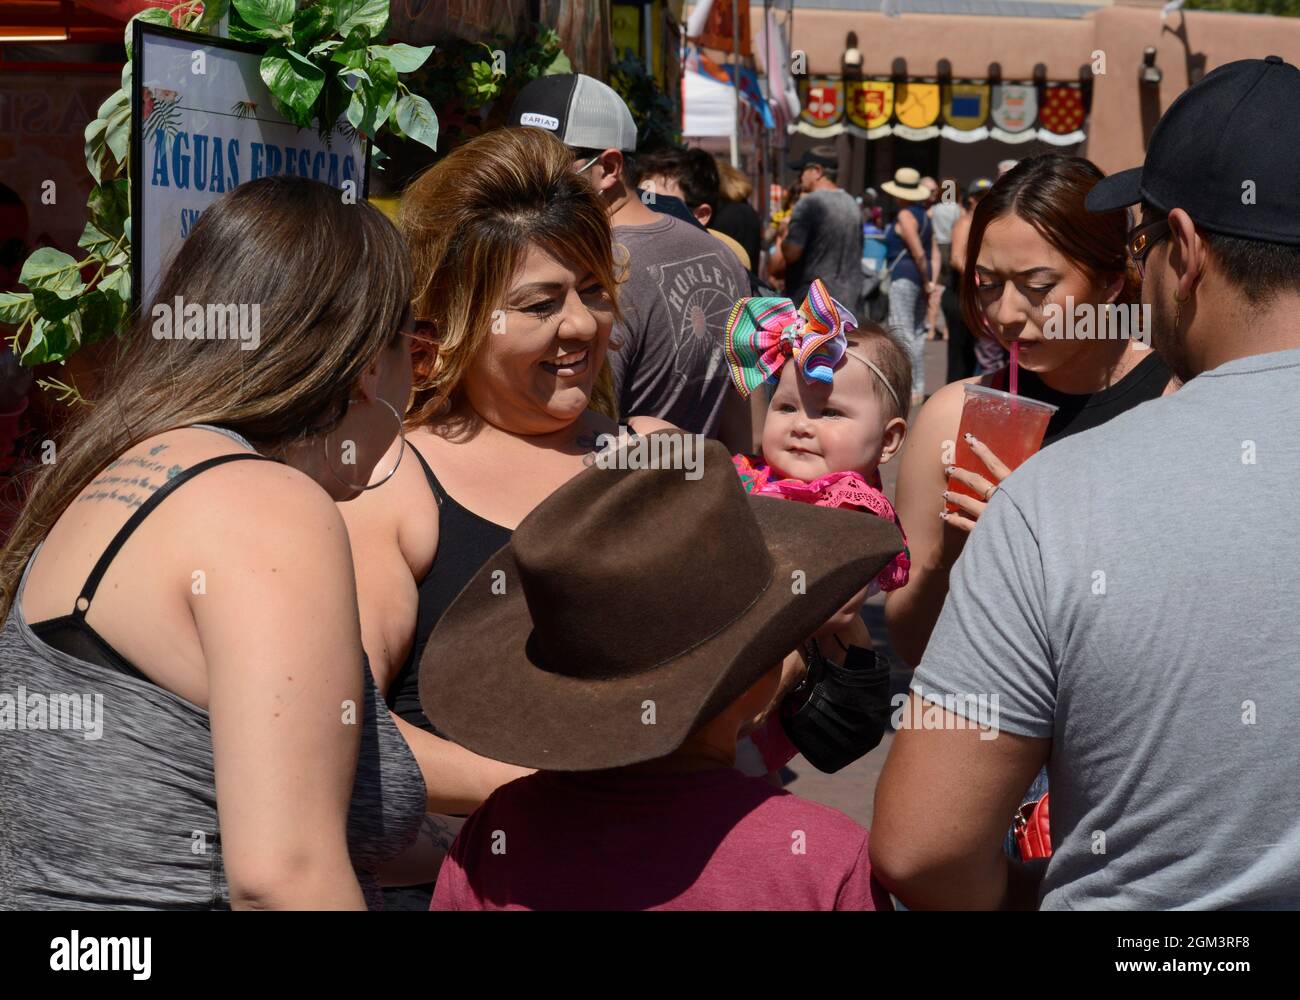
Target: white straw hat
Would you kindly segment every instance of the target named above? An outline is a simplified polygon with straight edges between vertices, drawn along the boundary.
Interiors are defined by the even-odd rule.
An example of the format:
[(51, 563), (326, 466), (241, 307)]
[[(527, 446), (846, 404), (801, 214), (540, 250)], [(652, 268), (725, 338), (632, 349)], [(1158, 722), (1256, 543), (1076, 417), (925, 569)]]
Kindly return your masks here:
[(930, 197), (931, 193), (926, 187), (921, 184), (921, 176), (915, 168), (904, 167), (896, 170), (893, 180), (882, 184), (881, 188), (888, 193), (901, 200), (908, 201), (918, 201), (925, 200)]

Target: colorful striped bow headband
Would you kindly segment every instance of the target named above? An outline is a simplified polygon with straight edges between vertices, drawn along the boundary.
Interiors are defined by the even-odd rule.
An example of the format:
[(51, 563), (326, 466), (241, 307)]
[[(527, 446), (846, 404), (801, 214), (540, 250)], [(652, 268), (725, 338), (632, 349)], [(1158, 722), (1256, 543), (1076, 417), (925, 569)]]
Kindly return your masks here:
[(791, 300), (778, 297), (750, 297), (739, 300), (733, 308), (726, 324), (724, 346), (733, 381), (742, 396), (747, 397), (753, 389), (776, 377), (787, 360), (793, 358), (806, 380), (832, 383), (832, 371), (846, 352), (846, 333), (856, 328), (856, 318), (831, 297), (824, 283), (819, 279), (813, 281), (803, 305), (797, 308)]
[[(724, 347), (732, 379), (742, 397), (747, 397), (756, 387), (776, 378), (786, 361), (793, 358), (806, 380), (832, 384), (834, 369), (847, 352), (846, 334), (858, 328), (855, 317), (831, 296), (824, 283), (815, 279), (803, 304), (797, 308), (791, 300), (779, 297), (752, 297), (739, 300), (731, 311), (725, 328)], [(868, 359), (852, 355), (874, 371), (897, 405), (897, 394), (879, 367)]]

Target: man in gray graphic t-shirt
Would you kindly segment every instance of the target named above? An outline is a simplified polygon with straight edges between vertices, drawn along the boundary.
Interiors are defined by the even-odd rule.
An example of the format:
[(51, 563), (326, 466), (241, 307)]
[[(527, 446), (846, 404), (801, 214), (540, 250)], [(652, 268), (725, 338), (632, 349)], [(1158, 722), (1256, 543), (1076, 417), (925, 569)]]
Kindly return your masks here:
[(723, 329), (734, 302), (749, 293), (748, 277), (731, 250), (703, 230), (670, 216), (656, 216), (655, 221), (641, 225), (615, 226), (613, 239), (627, 249), (630, 261), (627, 279), (619, 288), (619, 302), (625, 321), (616, 326), (614, 337), (619, 346), (609, 354), (622, 414), (655, 416), (693, 432), (716, 437), (730, 382), (723, 346)]
[(793, 210), (786, 235), (780, 246), (779, 259), (775, 266), (777, 273), (784, 266), (786, 294), (797, 304), (802, 303), (813, 280), (820, 278), (837, 301), (856, 314), (862, 287), (863, 229), (860, 210), (854, 198), (835, 184), (838, 162), (832, 147), (815, 147), (796, 163), (803, 193)]

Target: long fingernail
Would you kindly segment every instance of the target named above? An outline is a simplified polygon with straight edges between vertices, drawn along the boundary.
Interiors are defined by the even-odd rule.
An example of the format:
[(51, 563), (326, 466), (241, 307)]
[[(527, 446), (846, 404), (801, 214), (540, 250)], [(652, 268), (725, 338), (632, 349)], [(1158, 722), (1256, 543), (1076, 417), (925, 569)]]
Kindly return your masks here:
[(955, 470), (955, 466), (947, 466), (944, 470), (945, 475), (950, 476), (954, 474)]
[(973, 435), (968, 432), (964, 434), (964, 439), (969, 443), (974, 443), (976, 440)]
[(941, 496), (947, 501), (950, 497), (950, 492), (945, 490), (946, 491), (942, 491)]

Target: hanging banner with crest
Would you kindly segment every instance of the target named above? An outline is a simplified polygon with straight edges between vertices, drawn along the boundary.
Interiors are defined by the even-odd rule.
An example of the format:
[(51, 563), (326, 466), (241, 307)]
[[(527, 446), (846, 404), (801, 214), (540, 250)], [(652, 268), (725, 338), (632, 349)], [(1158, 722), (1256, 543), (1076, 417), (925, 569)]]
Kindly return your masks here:
[(950, 140), (962, 143), (973, 143), (987, 138), (990, 132), (984, 123), (988, 120), (990, 89), (988, 83), (953, 83), (943, 87), (943, 116), (945, 121), (940, 134)]
[(1085, 140), (1085, 134), (1082, 128), (1085, 117), (1085, 111), (1082, 88), (1077, 84), (1065, 84), (1046, 87), (1039, 115), (1040, 126), (1037, 131), (1037, 137), (1053, 145), (1062, 146), (1077, 144)]
[(894, 103), (894, 85), (893, 81), (869, 80), (847, 81), (846, 114), (849, 123), (844, 127), (851, 134), (871, 140), (886, 137), (892, 133), (892, 127), (889, 123), (892, 115)]
[(939, 117), (940, 109), (940, 88), (938, 82), (919, 82), (907, 81), (897, 85), (895, 89), (895, 113), (897, 121), (892, 130), (894, 135), (913, 141), (925, 141), (940, 136), (940, 128), (935, 124)]
[(991, 115), (993, 126), (989, 131), (990, 137), (1003, 142), (1017, 144), (1032, 140), (1038, 136), (1034, 127), (1037, 117), (1038, 106), (1037, 91), (1033, 84), (997, 84), (992, 89), (992, 108)]
[(828, 77), (811, 77), (800, 80), (799, 86), (802, 108), (797, 129), (800, 133), (814, 137), (821, 138), (839, 135), (844, 129), (842, 122), (844, 103), (843, 98), (844, 88), (842, 80)]
[(1032, 83), (997, 83), (970, 81), (942, 85), (932, 78), (919, 80), (855, 79), (821, 76), (799, 79), (798, 86), (802, 106), (797, 125), (786, 125), (786, 130), (822, 139), (845, 133), (872, 140), (892, 135), (911, 141), (925, 141), (940, 137), (966, 144), (991, 138), (1011, 145), (1041, 139), (1055, 146), (1075, 145), (1085, 140), (1086, 105), (1084, 89), (1076, 82), (1037, 86)]

